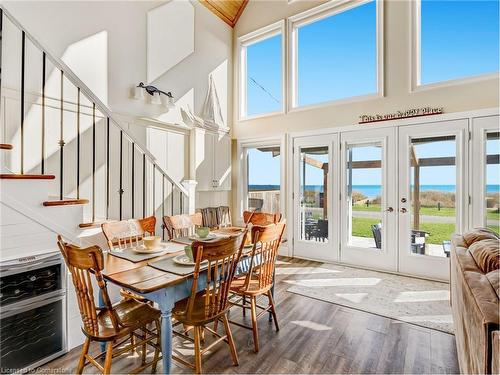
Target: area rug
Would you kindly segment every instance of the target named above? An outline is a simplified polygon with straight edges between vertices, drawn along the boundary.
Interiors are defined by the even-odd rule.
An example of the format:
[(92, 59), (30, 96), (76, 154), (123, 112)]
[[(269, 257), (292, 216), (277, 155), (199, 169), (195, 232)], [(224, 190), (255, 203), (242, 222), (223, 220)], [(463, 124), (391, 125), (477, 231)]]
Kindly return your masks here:
[(322, 264), (307, 275), (302, 274), (296, 279), (287, 279), (283, 281), (292, 285), (287, 291), (292, 293), (356, 309), (417, 325), (453, 334), (453, 323), (450, 305), (449, 284), (390, 274), (381, 272), (371, 271), (337, 265)]

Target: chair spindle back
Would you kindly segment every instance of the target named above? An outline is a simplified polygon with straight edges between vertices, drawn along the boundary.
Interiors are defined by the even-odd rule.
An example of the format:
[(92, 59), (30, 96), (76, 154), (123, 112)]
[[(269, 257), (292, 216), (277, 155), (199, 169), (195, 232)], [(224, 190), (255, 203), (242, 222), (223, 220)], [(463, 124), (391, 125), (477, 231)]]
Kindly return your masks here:
[(111, 222), (106, 222), (101, 225), (103, 233), (108, 243), (109, 248), (112, 249), (116, 247), (123, 249), (128, 247), (137, 246), (146, 233), (149, 234), (154, 234), (155, 230), (156, 218), (153, 216), (142, 219), (133, 219)]
[(188, 317), (193, 311), (194, 303), (198, 288), (198, 281), (203, 261), (207, 261), (207, 277), (204, 291), (205, 297), (205, 317), (207, 318), (216, 316), (225, 312), (230, 306), (228, 300), (230, 286), (235, 274), (236, 269), (241, 256), (247, 232), (243, 231), (238, 235), (211, 242), (195, 242), (192, 244), (193, 254), (196, 263), (194, 273), (192, 289), (187, 311)]
[(256, 225), (252, 227), (252, 237), (254, 240), (249, 269), (245, 280), (246, 288), (248, 288), (251, 281), (258, 281), (258, 288), (263, 289), (270, 288), (273, 283), (275, 264), (279, 248), (286, 225), (283, 221), (279, 223), (262, 226)]
[(71, 273), (72, 279), (74, 285), (84, 330), (91, 335), (98, 336), (99, 330), (97, 315), (97, 310), (94, 297), (94, 293), (91, 278), (95, 277), (98, 286), (102, 295), (104, 304), (103, 308), (109, 311), (112, 324), (117, 331), (119, 327), (119, 320), (113, 308), (107, 291), (106, 284), (101, 272), (104, 265), (104, 259), (102, 251), (98, 246), (93, 246), (86, 248), (82, 248), (66, 243), (59, 234), (57, 238), (58, 246), (63, 256), (69, 272)]
[(181, 237), (190, 236), (194, 234), (197, 226), (202, 226), (202, 213), (196, 213), (191, 215), (185, 214), (169, 216), (163, 216), (163, 222), (168, 234), (169, 240), (175, 239)]

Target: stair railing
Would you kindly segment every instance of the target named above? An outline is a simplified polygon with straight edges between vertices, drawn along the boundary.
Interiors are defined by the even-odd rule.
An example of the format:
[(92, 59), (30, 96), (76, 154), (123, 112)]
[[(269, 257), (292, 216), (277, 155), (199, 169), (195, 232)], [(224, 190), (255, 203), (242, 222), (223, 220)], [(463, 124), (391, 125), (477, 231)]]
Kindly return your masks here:
[[(123, 167), (124, 169), (123, 152), (124, 142), (129, 142), (132, 148), (131, 177), (131, 212), (134, 217), (140, 205), (142, 208), (142, 216), (157, 215), (155, 203), (156, 174), (160, 174), (162, 192), (161, 213), (162, 217), (166, 214), (165, 204), (166, 200), (165, 191), (166, 184), (170, 184), (171, 190), (171, 216), (174, 212), (174, 192), (179, 191), (179, 208), (177, 213), (184, 213), (189, 192), (157, 164), (157, 160), (140, 141), (135, 138), (115, 117), (111, 111), (77, 76), (64, 62), (53, 54), (37, 40), (0, 4), (0, 36), (5, 16), (21, 33), (21, 61), (20, 94), (20, 174), (25, 174), (25, 147), (24, 143), (25, 133), (24, 125), (25, 121), (25, 100), (26, 40), (30, 41), (32, 45), (42, 52), (41, 71), (42, 82), (40, 95), (41, 99), (41, 154), (40, 161), (41, 175), (46, 173), (46, 141), (45, 136), (47, 99), (54, 100), (46, 95), (46, 77), (48, 60), (60, 73), (60, 89), (59, 106), (61, 111), (59, 128), (60, 138), (58, 143), (59, 149), (59, 199), (64, 201), (64, 176), (65, 148), (64, 133), (65, 129), (64, 116), (65, 106), (72, 105), (76, 106), (76, 126), (77, 130), (76, 139), (76, 199), (80, 199), (81, 169), (81, 138), (80, 119), (82, 111), (85, 107), (81, 102), (81, 95), (85, 96), (91, 103), (92, 112), (92, 170), (91, 174), (92, 184), (91, 214), (90, 223), (82, 223), (81, 227), (89, 226), (96, 222), (96, 117), (96, 109), (106, 120), (106, 215), (105, 220), (111, 219), (110, 208), (110, 128), (114, 125), (119, 131), (119, 211), (117, 219), (122, 220), (124, 205), (123, 198), (124, 190)], [(135, 162), (136, 151), (142, 156), (142, 204), (138, 205), (135, 192), (137, 180)], [(77, 88), (77, 99), (75, 104), (64, 100), (64, 77)], [(153, 212), (147, 212), (147, 166), (152, 167), (152, 202)], [(1, 69), (1, 58), (0, 61), (0, 74), (5, 73)], [(0, 58), (2, 54), (2, 47), (0, 42)]]

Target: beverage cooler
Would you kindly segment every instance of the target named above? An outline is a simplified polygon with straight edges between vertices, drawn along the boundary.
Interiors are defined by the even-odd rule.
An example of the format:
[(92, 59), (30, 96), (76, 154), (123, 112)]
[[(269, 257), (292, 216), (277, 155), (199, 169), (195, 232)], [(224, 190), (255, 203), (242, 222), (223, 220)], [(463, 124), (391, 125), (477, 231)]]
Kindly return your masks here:
[(23, 372), (36, 367), (66, 352), (66, 299), (65, 270), (60, 254), (30, 256), (7, 261), (0, 263), (0, 363), (1, 373)]

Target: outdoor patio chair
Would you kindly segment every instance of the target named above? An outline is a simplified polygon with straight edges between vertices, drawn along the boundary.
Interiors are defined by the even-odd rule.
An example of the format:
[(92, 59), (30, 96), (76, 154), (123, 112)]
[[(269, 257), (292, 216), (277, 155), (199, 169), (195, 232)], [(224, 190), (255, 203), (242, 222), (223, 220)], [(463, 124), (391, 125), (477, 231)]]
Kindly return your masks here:
[[(425, 255), (425, 247), (426, 245), (425, 240), (429, 233), (424, 231), (416, 230), (411, 230), (411, 249), (412, 253), (416, 254), (420, 254)], [(381, 249), (382, 243), (381, 233), (382, 225), (383, 224), (379, 223), (371, 226), (372, 231), (376, 246), (377, 249)]]
[(377, 223), (379, 224), (371, 225), (371, 227), (374, 239), (376, 246), (377, 249), (381, 249), (382, 244), (381, 235), (381, 231), (382, 225), (381, 223)]
[(417, 254), (425, 255), (426, 243), (426, 238), (429, 234), (430, 233), (424, 231), (418, 230), (411, 230), (411, 249), (412, 253)]
[(323, 242), (328, 238), (328, 220), (319, 219), (317, 222), (316, 227), (312, 230), (311, 237)]

